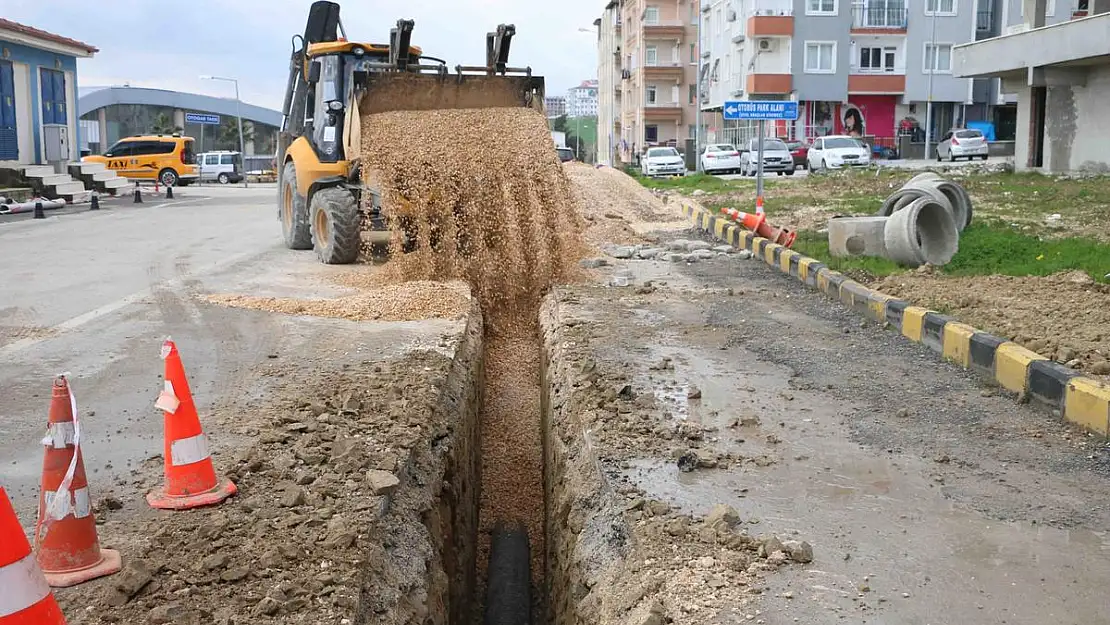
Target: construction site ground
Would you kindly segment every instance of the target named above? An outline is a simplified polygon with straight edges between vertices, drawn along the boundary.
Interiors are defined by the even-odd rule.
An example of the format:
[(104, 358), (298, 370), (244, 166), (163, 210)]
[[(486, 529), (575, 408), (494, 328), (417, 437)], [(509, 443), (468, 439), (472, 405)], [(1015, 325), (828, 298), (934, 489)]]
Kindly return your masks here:
[[(552, 291), (540, 310), (546, 548), (545, 611), (558, 623), (661, 625), (665, 623), (1102, 623), (1110, 573), (1104, 529), (1110, 520), (1110, 448), (1030, 405), (1018, 404), (919, 347), (858, 317), (760, 262), (730, 251), (686, 228), (676, 205), (663, 204), (620, 173), (566, 165), (596, 258), (584, 261), (590, 275)], [(14, 273), (0, 287), (0, 474), (26, 529), (34, 524), (50, 378), (68, 371), (82, 422), (82, 443), (103, 544), (123, 551), (125, 572), (56, 593), (71, 623), (476, 623), (473, 577), (459, 566), (474, 562), (483, 340), (482, 315), (462, 284), (379, 285), (370, 266), (329, 268), (281, 246), (272, 188), (183, 191), (180, 202), (0, 226), (0, 253)], [(160, 344), (167, 334), (177, 341), (220, 472), (238, 482), (240, 494), (221, 506), (181, 513), (153, 512), (142, 497), (161, 480), (162, 414), (152, 406), (161, 385)], [(680, 260), (630, 260), (616, 243), (677, 251)]]

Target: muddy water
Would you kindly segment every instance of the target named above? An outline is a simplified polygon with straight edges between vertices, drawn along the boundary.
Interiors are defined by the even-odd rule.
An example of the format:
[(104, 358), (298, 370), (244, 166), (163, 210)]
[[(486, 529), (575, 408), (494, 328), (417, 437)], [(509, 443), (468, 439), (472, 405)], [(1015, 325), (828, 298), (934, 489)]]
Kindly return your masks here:
[[(1020, 523), (1001, 522), (964, 509), (947, 499), (943, 482), (944, 459), (916, 458), (863, 448), (847, 438), (837, 416), (853, 407), (827, 395), (791, 389), (789, 369), (757, 361), (754, 355), (735, 348), (725, 351), (687, 339), (666, 341), (658, 347), (701, 388), (702, 398), (693, 402), (673, 390), (657, 390), (675, 404), (674, 416), (720, 427), (719, 449), (750, 457), (770, 453), (779, 461), (764, 469), (747, 463), (739, 470), (680, 473), (673, 464), (634, 463), (626, 474), (652, 496), (675, 502), (691, 512), (704, 513), (715, 503), (733, 504), (749, 522), (750, 534), (796, 532), (815, 546), (816, 557), (812, 565), (773, 577), (761, 617), (767, 624), (860, 622), (909, 624), (944, 623), (1107, 623), (1105, 592), (1110, 585), (1110, 536), (1086, 530), (1064, 530)], [(757, 414), (760, 426), (728, 428), (734, 418)]]

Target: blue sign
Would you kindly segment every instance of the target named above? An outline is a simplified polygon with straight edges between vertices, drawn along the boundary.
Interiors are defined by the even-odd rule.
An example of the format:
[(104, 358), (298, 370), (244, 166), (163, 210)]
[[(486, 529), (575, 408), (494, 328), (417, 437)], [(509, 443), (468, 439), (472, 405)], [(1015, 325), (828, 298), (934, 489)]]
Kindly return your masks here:
[(185, 121), (189, 123), (211, 125), (220, 125), (220, 116), (215, 114), (193, 113), (185, 113)]
[(727, 120), (796, 120), (798, 116), (798, 103), (793, 101), (725, 101), (723, 108), (723, 117)]

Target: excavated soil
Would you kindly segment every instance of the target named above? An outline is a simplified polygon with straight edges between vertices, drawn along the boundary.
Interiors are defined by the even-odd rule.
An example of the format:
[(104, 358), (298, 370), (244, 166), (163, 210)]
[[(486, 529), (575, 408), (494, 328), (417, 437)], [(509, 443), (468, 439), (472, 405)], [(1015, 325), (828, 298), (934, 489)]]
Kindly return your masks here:
[[(240, 494), (217, 507), (174, 513), (155, 511), (134, 495), (160, 483), (161, 457), (154, 457), (132, 472), (133, 480), (99, 493), (96, 508), (102, 544), (124, 552), (124, 572), (56, 593), (70, 624), (126, 624), (243, 625), (257, 623), (355, 623), (378, 622), (446, 624), (448, 611), (463, 604), (440, 571), (456, 569), (467, 557), (442, 526), (466, 517), (465, 507), (445, 511), (443, 523), (428, 511), (440, 511), (439, 490), (466, 491), (476, 472), (466, 469), (477, 401), (467, 383), (480, 369), (480, 320), (475, 315), (453, 358), (436, 351), (418, 351), (394, 360), (368, 362), (356, 367), (328, 365), (327, 358), (276, 361), (255, 371), (254, 386), (268, 392), (221, 403), (204, 416), (206, 429), (224, 441), (246, 440), (235, 452), (213, 455), (218, 473), (235, 481)], [(445, 439), (451, 443), (435, 447), (428, 441)]]
[(888, 277), (873, 285), (878, 290), (954, 316), (966, 323), (1023, 345), (1029, 349), (1085, 372), (1105, 376), (1110, 372), (1110, 285), (1097, 284), (1084, 272), (1069, 272), (1045, 277), (1013, 277), (1005, 276), (961, 277), (916, 273)]

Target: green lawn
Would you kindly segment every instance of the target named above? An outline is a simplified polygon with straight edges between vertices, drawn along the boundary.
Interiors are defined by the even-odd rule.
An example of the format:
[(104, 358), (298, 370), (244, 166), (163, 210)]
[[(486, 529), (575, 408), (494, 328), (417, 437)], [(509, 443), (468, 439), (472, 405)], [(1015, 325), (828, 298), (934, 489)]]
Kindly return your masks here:
[[(940, 269), (945, 274), (959, 276), (987, 275), (1030, 276), (1044, 276), (1063, 271), (1082, 270), (1099, 282), (1110, 282), (1106, 277), (1110, 270), (1110, 245), (1090, 238), (1070, 237), (1044, 240), (1017, 230), (1001, 222), (975, 222), (962, 233), (959, 251), (949, 264)], [(827, 234), (811, 231), (799, 232), (793, 250), (818, 259), (833, 269), (860, 278), (878, 278), (907, 270), (886, 259), (857, 257), (837, 258), (830, 257)]]

